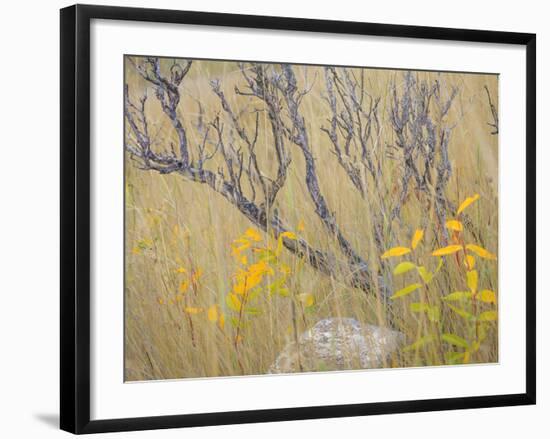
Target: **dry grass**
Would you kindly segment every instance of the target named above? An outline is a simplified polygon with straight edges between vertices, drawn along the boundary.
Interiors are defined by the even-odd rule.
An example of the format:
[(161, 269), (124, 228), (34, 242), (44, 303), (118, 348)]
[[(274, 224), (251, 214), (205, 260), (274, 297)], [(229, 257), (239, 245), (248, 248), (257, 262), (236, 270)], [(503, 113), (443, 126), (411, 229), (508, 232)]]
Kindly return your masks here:
[[(231, 251), (233, 242), (252, 226), (250, 222), (225, 200), (206, 186), (185, 180), (179, 176), (140, 170), (127, 153), (126, 166), (126, 189), (125, 376), (127, 380), (139, 380), (256, 374), (264, 373), (287, 342), (323, 317), (353, 317), (362, 322), (384, 325), (390, 319), (405, 335), (410, 345), (429, 332), (438, 333), (434, 342), (398, 353), (388, 365), (398, 367), (443, 364), (446, 352), (465, 350), (439, 338), (442, 332), (456, 334), (468, 340), (475, 336), (476, 325), (454, 313), (440, 297), (454, 292), (467, 290), (465, 271), (454, 255), (444, 257), (444, 265), (422, 298), (440, 307), (442, 329), (438, 332), (425, 314), (410, 312), (410, 303), (418, 300), (417, 292), (396, 301), (392, 308), (387, 308), (376, 290), (369, 294), (351, 288), (339, 279), (325, 276), (284, 250), (280, 260), (291, 269), (287, 282), (289, 296), (262, 294), (257, 300), (258, 315), (246, 315), (236, 343), (237, 328), (230, 321), (238, 315), (229, 308), (226, 299), (239, 265)], [(449, 149), (453, 172), (447, 191), (448, 198), (458, 205), (466, 197), (479, 192), (481, 198), (468, 208), (469, 216), (479, 228), (486, 248), (497, 254), (498, 236), (498, 136), (493, 136), (487, 124), (491, 116), (484, 89), (488, 87), (495, 101), (498, 94), (497, 76), (417, 72), (419, 78), (441, 81), (443, 91), (458, 85), (459, 93), (449, 114), (449, 123), (456, 123)], [(301, 106), (316, 161), (322, 191), (348, 239), (373, 267), (379, 267), (381, 255), (373, 242), (371, 213), (379, 207), (371, 188), (366, 201), (360, 197), (330, 151), (329, 139), (320, 129), (326, 122), (328, 107), (322, 98), (323, 74), (321, 68), (296, 66), (296, 74), (301, 82), (314, 85)], [(196, 61), (184, 82), (179, 111), (185, 122), (190, 142), (199, 143), (201, 139), (195, 127), (199, 116), (199, 101), (204, 109), (204, 124), (212, 119), (220, 109), (218, 100), (208, 84), (211, 79), (219, 78), (233, 108), (245, 109), (249, 99), (232, 93), (235, 84), (243, 83), (236, 63)], [(304, 184), (304, 161), (296, 146), (288, 144), (293, 157), (287, 182), (277, 197), (277, 208), (297, 233), (315, 246), (338, 254), (339, 250), (314, 211)], [(408, 259), (432, 269), (439, 259), (430, 255), (440, 244), (434, 211), (429, 211), (421, 197), (410, 196), (403, 206), (401, 224), (395, 224), (396, 238), (387, 237), (387, 249), (399, 245), (408, 246), (415, 229), (425, 229), (425, 237), (411, 256), (390, 259), (391, 266)], [(369, 92), (381, 97), (379, 145), (380, 154), (395, 141), (388, 119), (390, 82), (400, 82), (404, 72), (368, 69), (366, 75)], [(147, 113), (155, 148), (163, 149), (177, 138), (156, 100), (148, 99)], [(497, 362), (497, 323), (491, 322), (487, 325), (487, 336), (480, 348), (460, 362)], [(497, 291), (497, 262), (477, 257), (480, 288)], [(274, 161), (270, 130), (262, 114), (257, 152), (265, 168)], [(133, 98), (141, 96), (148, 85), (127, 63), (126, 80)], [(383, 166), (384, 184), (390, 188), (403, 171), (388, 157)], [(394, 291), (416, 280), (413, 273), (393, 278)], [(253, 116), (243, 115), (247, 128), (253, 123)], [(481, 303), (477, 312), (490, 309), (489, 305)], [(466, 229), (464, 235), (467, 243), (473, 240)], [(222, 330), (219, 319), (221, 313), (226, 317)], [(213, 317), (213, 304), (217, 314), (215, 322), (207, 317)], [(396, 190), (387, 192), (386, 197), (396, 196)]]

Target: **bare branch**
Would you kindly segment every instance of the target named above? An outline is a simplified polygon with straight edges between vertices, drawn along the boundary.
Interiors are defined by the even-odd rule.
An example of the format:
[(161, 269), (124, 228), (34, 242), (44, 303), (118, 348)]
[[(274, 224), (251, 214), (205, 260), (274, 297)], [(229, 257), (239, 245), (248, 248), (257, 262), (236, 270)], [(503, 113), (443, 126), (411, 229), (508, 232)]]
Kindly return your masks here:
[[(272, 181), (261, 172), (254, 150), (259, 130), (257, 112), (254, 134), (247, 133), (241, 125), (238, 117), (231, 109), (218, 84), (213, 84), (213, 89), (220, 99), (224, 111), (229, 117), (232, 127), (247, 147), (248, 161), (241, 149), (233, 145), (233, 141), (226, 142), (223, 124), (219, 116), (210, 124), (197, 148), (199, 160), (194, 164), (177, 156), (174, 152), (170, 155), (152, 152), (145, 112), (146, 95), (137, 106), (130, 101), (126, 86), (125, 113), (129, 128), (125, 148), (139, 163), (140, 169), (156, 171), (162, 174), (178, 174), (187, 180), (206, 185), (223, 197), (253, 223), (264, 231), (273, 233), (277, 237), (289, 229), (276, 210), (269, 210), (275, 196), (284, 183), (290, 159), (284, 144), (284, 133), (292, 130), (301, 135), (306, 132), (302, 120), (299, 127), (286, 128), (281, 118), (281, 102), (277, 96), (280, 91), (280, 80), (275, 71), (265, 75), (264, 66), (253, 65), (250, 73), (243, 68), (243, 77), (249, 86), (250, 95), (262, 100), (266, 105), (278, 158), (278, 176)], [(341, 233), (320, 192), (318, 182), (313, 182), (307, 177), (319, 213), (337, 237), (341, 248), (345, 249), (346, 261), (342, 261), (329, 253), (314, 248), (302, 238), (295, 240), (284, 238), (282, 243), (290, 251), (324, 274), (338, 278), (344, 273), (352, 273), (344, 280), (352, 286), (367, 292), (371, 287), (370, 276), (366, 264), (353, 250)], [(135, 67), (146, 80), (156, 86), (156, 97), (174, 127), (181, 127), (184, 133), (183, 125), (176, 114), (179, 92), (177, 88), (189, 70), (190, 65), (180, 71), (172, 69), (170, 79), (162, 76), (158, 60), (147, 58), (149, 68), (133, 63)], [(269, 184), (264, 204), (259, 205), (245, 195), (241, 182), (243, 175), (247, 175), (253, 189), (257, 178)], [(204, 164), (215, 156), (220, 150), (227, 173), (220, 167), (216, 173), (205, 168)], [(291, 85), (286, 88), (292, 115), (297, 109), (297, 101), (304, 94)], [(210, 128), (214, 131), (216, 139), (214, 151), (206, 152)], [(310, 171), (315, 174), (313, 158), (308, 152)], [(189, 147), (185, 136), (184, 151), (189, 155)], [(308, 150), (306, 134), (304, 152)], [(292, 80), (292, 75), (287, 74), (287, 80)], [(183, 137), (180, 137), (180, 155)], [(133, 135), (135, 142), (131, 141), (129, 134)]]
[(305, 162), (305, 181), (311, 199), (315, 207), (315, 211), (331, 235), (335, 237), (342, 251), (353, 268), (351, 271), (357, 283), (363, 283), (370, 284), (371, 276), (367, 263), (354, 249), (351, 244), (345, 237), (338, 225), (334, 214), (330, 211), (320, 188), (314, 158), (310, 148), (308, 136), (303, 117), (299, 111), (298, 95), (300, 96), (295, 75), (291, 66), (284, 63), (281, 67), (284, 77), (277, 81), (276, 85), (284, 97), (292, 124), (290, 139), (301, 149)]
[(484, 88), (486, 92), (488, 101), (492, 116), (493, 120), (492, 122), (489, 122), (486, 124), (493, 128), (492, 135), (497, 135), (499, 132), (499, 122), (498, 111), (495, 105), (493, 104), (490, 92), (487, 86), (485, 84)]
[(142, 77), (155, 86), (155, 90), (156, 96), (164, 112), (170, 120), (179, 138), (179, 145), (181, 165), (184, 169), (190, 165), (190, 158), (188, 146), (187, 135), (182, 122), (178, 117), (176, 112), (180, 99), (180, 95), (178, 87), (191, 68), (192, 61), (187, 61), (184, 67), (178, 64), (174, 64), (170, 70), (170, 79), (162, 75), (160, 65), (159, 58), (147, 57), (144, 64), (138, 65), (132, 58), (128, 58)]

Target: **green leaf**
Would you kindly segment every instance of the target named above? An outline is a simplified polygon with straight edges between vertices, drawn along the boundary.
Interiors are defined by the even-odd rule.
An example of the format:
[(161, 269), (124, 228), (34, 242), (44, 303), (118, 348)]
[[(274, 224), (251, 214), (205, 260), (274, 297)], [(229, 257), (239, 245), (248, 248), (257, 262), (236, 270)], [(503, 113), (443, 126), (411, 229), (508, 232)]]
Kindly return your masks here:
[(440, 318), (440, 310), (438, 306), (432, 306), (426, 303), (416, 302), (410, 304), (410, 310), (413, 312), (425, 312), (427, 315), (429, 320), (433, 322), (438, 322)]
[(427, 284), (429, 284), (433, 278), (433, 274), (427, 270), (424, 266), (420, 266), (416, 268), (418, 272), (423, 281)]
[(226, 296), (226, 302), (229, 308), (234, 311), (236, 312), (240, 312), (242, 305), (242, 303), (240, 299), (236, 294), (231, 293)]
[(277, 261), (277, 257), (274, 251), (273, 251), (269, 249), (259, 249), (261, 250), (256, 250), (259, 256), (259, 260), (262, 260), (269, 263), (272, 263)]
[(394, 299), (402, 297), (407, 295), (422, 287), (422, 285), (418, 283), (414, 283), (414, 284), (409, 285), (400, 290), (399, 290), (393, 294), (390, 298), (390, 299)]
[(439, 322), (440, 318), (440, 311), (439, 307), (435, 306), (431, 306), (427, 313), (428, 317), (428, 319), (432, 322)]
[(448, 364), (456, 364), (460, 362), (462, 362), (463, 359), (465, 354), (462, 352), (449, 352), (445, 353), (445, 359)]
[(245, 307), (244, 312), (251, 315), (257, 315), (262, 313), (262, 311), (260, 309), (251, 307)]
[(435, 269), (434, 274), (437, 274), (441, 269), (443, 265), (443, 258), (439, 258), (439, 260), (436, 270)]
[(286, 277), (283, 276), (267, 286), (270, 295), (274, 294), (278, 294), (285, 297), (289, 295), (288, 289), (284, 287), (286, 281)]
[(256, 299), (264, 289), (264, 288), (260, 286), (261, 287), (257, 287), (249, 291), (247, 297), (247, 301), (251, 301)]
[(411, 262), (405, 261), (406, 262), (402, 262), (395, 267), (393, 273), (395, 275), (399, 275), (407, 272), (415, 268), (416, 266), (415, 264)]
[(291, 294), (290, 293), (288, 289), (289, 288), (278, 288), (276, 291), (277, 294), (283, 297), (287, 297)]
[(447, 305), (456, 313), (462, 317), (468, 320), (474, 320), (475, 318), (472, 314), (465, 310), (461, 308), (456, 307), (450, 304)]
[(443, 296), (443, 300), (449, 301), (453, 301), (468, 300), (472, 297), (472, 293), (470, 292), (462, 291), (458, 291), (450, 294), (444, 297)]
[(470, 347), (469, 346), (468, 342), (464, 339), (454, 334), (446, 333), (442, 334), (441, 338), (448, 343), (456, 346), (461, 347), (468, 349)]
[(413, 343), (403, 348), (403, 352), (407, 352), (419, 349), (431, 342), (436, 338), (432, 335), (427, 335), (420, 338)]
[(487, 333), (487, 323), (480, 323), (478, 329), (478, 340), (481, 342), (483, 342), (486, 338), (488, 334)]
[(431, 308), (429, 304), (425, 303), (417, 302), (415, 302), (410, 304), (410, 310), (413, 312), (427, 312)]

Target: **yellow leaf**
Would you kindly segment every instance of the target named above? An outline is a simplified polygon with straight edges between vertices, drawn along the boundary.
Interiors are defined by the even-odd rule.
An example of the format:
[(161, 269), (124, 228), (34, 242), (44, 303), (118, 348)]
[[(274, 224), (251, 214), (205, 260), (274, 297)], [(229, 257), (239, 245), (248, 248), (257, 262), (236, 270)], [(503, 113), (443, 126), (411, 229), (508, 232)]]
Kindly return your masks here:
[(462, 202), (457, 211), (457, 215), (458, 215), (467, 208), (467, 207), (480, 198), (479, 194), (474, 194), (473, 196), (469, 197), (468, 197)]
[(262, 275), (258, 273), (248, 275), (245, 279), (234, 284), (233, 289), (234, 293), (241, 295), (243, 295), (253, 288), (257, 286), (262, 280)]
[(250, 242), (246, 241), (241, 245), (239, 246), (232, 246), (232, 254), (237, 257), (240, 256), (240, 253), (245, 250), (251, 246)]
[(478, 286), (478, 274), (477, 270), (472, 270), (467, 272), (467, 284), (471, 292), (474, 294), (476, 293)]
[(463, 230), (463, 226), (461, 222), (456, 220), (450, 220), (446, 222), (446, 227), (451, 230), (458, 231), (460, 231), (459, 232)]
[(234, 311), (239, 312), (240, 312), (242, 305), (241, 301), (240, 300), (236, 294), (231, 293), (226, 296), (226, 300), (228, 307)]
[(298, 238), (297, 237), (293, 232), (287, 231), (280, 234), (277, 241), (277, 248), (275, 252), (275, 256), (279, 256), (282, 250), (283, 244), (283, 238), (292, 239), (290, 240), (295, 240)]
[(265, 260), (260, 260), (260, 261), (256, 263), (249, 266), (248, 270), (250, 274), (256, 273), (261, 274), (265, 274), (274, 275), (274, 271), (272, 267), (271, 268)]
[(292, 240), (296, 240), (297, 239), (297, 235), (295, 233), (288, 231), (287, 231), (280, 234), (279, 237), (285, 237)]
[(218, 313), (217, 306), (215, 305), (213, 305), (209, 307), (208, 312), (208, 317), (209, 321), (214, 322), (216, 322), (218, 319)]
[(481, 301), (486, 302), (484, 303), (496, 304), (497, 300), (495, 292), (486, 289), (481, 291), (480, 296)]
[(419, 229), (417, 229), (414, 234), (412, 240), (411, 245), (412, 249), (415, 249), (423, 237), (424, 233), (423, 230)]
[(464, 353), (463, 364), (465, 364), (469, 363), (470, 359), (470, 355), (471, 355), (469, 351), (467, 351)]
[(163, 305), (165, 302), (163, 298), (158, 298), (158, 303), (161, 305)]
[(218, 321), (219, 326), (223, 331), (225, 324), (225, 316), (222, 312), (219, 316), (219, 320)]
[(497, 311), (487, 311), (482, 313), (481, 313), (478, 318), (479, 321), (495, 321), (497, 318)]
[(136, 255), (137, 255), (141, 254), (142, 250), (138, 247), (134, 247), (132, 250), (132, 253)]
[(442, 256), (452, 254), (457, 252), (461, 250), (463, 246), (459, 245), (448, 245), (450, 246), (444, 247), (434, 251), (432, 254), (434, 256)]
[(189, 282), (187, 281), (183, 281), (180, 283), (179, 290), (181, 293), (186, 292), (189, 286)]
[(395, 299), (409, 294), (422, 287), (422, 285), (418, 283), (414, 283), (414, 284), (409, 285), (400, 290), (399, 290), (393, 294), (390, 298), (391, 299)]
[(474, 257), (470, 255), (466, 255), (465, 262), (465, 264), (468, 270), (473, 270), (475, 266), (475, 259)]
[(394, 276), (395, 275), (399, 275), (407, 272), (415, 268), (416, 266), (415, 264), (411, 262), (405, 261), (406, 262), (402, 262), (395, 267), (393, 271)]
[(252, 228), (250, 228), (246, 230), (245, 235), (248, 238), (254, 241), (258, 242), (262, 240), (262, 235), (256, 230)]
[(297, 230), (301, 232), (303, 232), (305, 229), (305, 224), (303, 220), (300, 220), (297, 226)]
[(411, 252), (411, 249), (406, 247), (395, 247), (385, 252), (380, 258), (385, 259), (391, 257), (401, 256), (407, 254)]
[(300, 302), (307, 308), (308, 308), (314, 305), (315, 301), (313, 294), (309, 293), (302, 293), (297, 296)]
[(175, 271), (178, 273), (182, 273), (183, 274), (187, 272), (187, 270), (186, 269), (182, 267), (178, 267)]
[(467, 247), (466, 248), (471, 251), (478, 255), (480, 257), (487, 259), (495, 260), (497, 259), (496, 255), (493, 254), (481, 247), (473, 244), (469, 244), (465, 246)]
[(185, 307), (184, 310), (186, 313), (193, 314), (197, 314), (201, 312), (202, 312), (202, 308), (194, 307)]

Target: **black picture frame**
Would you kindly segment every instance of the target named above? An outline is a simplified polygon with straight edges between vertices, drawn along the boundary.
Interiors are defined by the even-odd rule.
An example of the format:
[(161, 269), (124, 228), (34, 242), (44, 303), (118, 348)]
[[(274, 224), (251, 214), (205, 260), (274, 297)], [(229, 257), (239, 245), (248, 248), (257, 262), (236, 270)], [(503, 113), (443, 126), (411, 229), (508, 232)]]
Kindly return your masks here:
[[(62, 429), (76, 434), (276, 421), (459, 409), (536, 404), (535, 306), (536, 282), (536, 173), (536, 38), (535, 34), (321, 20), (136, 8), (76, 5), (61, 9), (61, 64), (61, 110), (60, 114), (61, 152), (61, 349), (60, 425)], [(406, 401), (213, 413), (188, 414), (120, 419), (90, 420), (90, 409), (90, 150), (90, 23), (92, 19), (122, 20), (263, 29), (362, 35), (519, 45), (526, 47), (526, 126), (527, 168), (526, 293), (526, 392), (515, 394)]]

